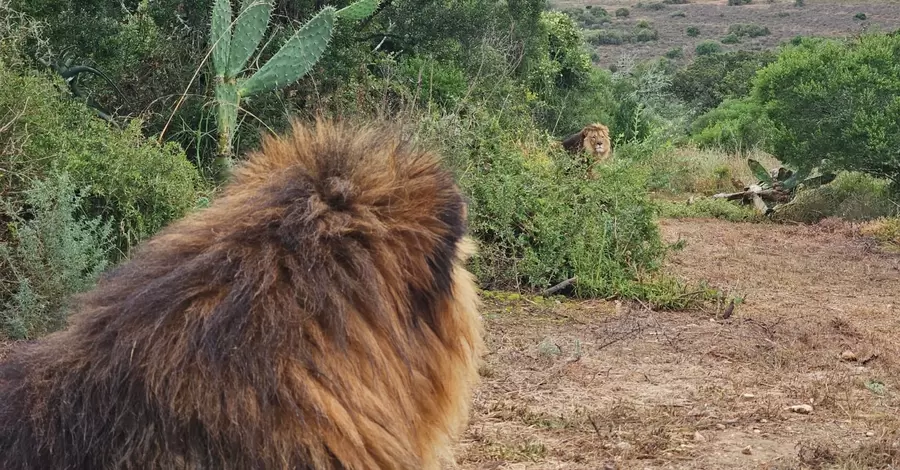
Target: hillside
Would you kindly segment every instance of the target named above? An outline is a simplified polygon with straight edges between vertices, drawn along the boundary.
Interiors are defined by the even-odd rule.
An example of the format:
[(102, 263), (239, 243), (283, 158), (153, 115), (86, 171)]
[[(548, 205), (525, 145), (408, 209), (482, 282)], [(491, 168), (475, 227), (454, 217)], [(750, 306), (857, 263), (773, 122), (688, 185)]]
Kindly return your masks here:
[[(756, 50), (773, 47), (798, 35), (811, 35), (835, 37), (852, 35), (868, 30), (891, 31), (900, 28), (900, 4), (893, 2), (845, 2), (827, 1), (807, 2), (801, 7), (795, 6), (793, 0), (755, 0), (750, 5), (729, 6), (727, 0), (692, 0), (686, 4), (668, 4), (655, 0), (639, 2), (600, 0), (554, 0), (550, 3), (557, 9), (582, 8), (587, 5), (605, 8), (613, 19), (611, 23), (587, 25), (589, 36), (591, 30), (619, 32), (623, 37), (630, 37), (640, 21), (648, 21), (651, 28), (657, 31), (657, 40), (617, 44), (593, 44), (595, 62), (602, 67), (614, 65), (623, 54), (632, 54), (639, 60), (659, 57), (672, 50), (682, 48), (684, 60), (692, 58), (696, 45), (708, 40), (718, 41), (724, 50)], [(743, 36), (737, 44), (723, 44), (719, 41), (727, 35), (731, 26), (737, 24), (754, 24), (767, 29), (770, 34), (754, 37)], [(615, 17), (615, 10), (626, 7), (629, 11), (628, 17)], [(685, 31), (690, 27), (698, 27), (699, 35), (691, 38)], [(856, 19), (857, 13), (865, 13), (865, 20)]]

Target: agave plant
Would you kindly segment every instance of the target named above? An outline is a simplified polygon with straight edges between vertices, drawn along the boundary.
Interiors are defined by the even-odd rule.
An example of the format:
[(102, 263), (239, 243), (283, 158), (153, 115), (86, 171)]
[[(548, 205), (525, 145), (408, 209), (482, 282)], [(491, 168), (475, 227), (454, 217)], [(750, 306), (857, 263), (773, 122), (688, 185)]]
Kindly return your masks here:
[(210, 38), (212, 50), (212, 61), (215, 77), (215, 96), (219, 137), (218, 166), (230, 166), (232, 154), (232, 144), (242, 98), (285, 87), (297, 81), (311, 69), (323, 54), (332, 37), (336, 20), (358, 21), (371, 15), (379, 5), (379, 0), (359, 0), (344, 8), (337, 10), (330, 6), (324, 7), (290, 37), (272, 57), (256, 71), (248, 76), (242, 76), (248, 61), (261, 42), (267, 28), (273, 8), (273, 0), (243, 0), (237, 17), (232, 21), (231, 0), (216, 0), (213, 6)]
[[(758, 182), (745, 187), (741, 191), (734, 193), (722, 193), (714, 195), (713, 198), (722, 198), (743, 203), (752, 203), (759, 212), (767, 215), (772, 213), (780, 205), (791, 201), (797, 188), (802, 186), (806, 189), (812, 189), (829, 183), (835, 179), (836, 175), (829, 173), (823, 173), (817, 176), (809, 177), (812, 172), (812, 168), (806, 168), (795, 171), (782, 167), (768, 171), (757, 161), (751, 158), (748, 161), (748, 166)], [(735, 181), (736, 185), (743, 187), (743, 183)]]

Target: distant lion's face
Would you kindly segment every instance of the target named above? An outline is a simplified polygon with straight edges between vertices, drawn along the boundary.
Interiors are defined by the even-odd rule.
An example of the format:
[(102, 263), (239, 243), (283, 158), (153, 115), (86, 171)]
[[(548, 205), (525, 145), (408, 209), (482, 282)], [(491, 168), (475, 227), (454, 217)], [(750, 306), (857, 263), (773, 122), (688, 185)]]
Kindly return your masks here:
[(600, 124), (593, 124), (585, 128), (584, 133), (584, 148), (591, 152), (594, 156), (603, 159), (609, 156), (611, 149), (608, 126)]

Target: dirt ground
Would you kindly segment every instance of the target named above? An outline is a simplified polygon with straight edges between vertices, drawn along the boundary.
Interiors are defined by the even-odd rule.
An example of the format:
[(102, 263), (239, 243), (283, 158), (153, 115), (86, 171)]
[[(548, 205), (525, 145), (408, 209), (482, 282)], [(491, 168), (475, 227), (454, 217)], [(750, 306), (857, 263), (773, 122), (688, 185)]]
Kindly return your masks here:
[[(729, 319), (720, 319), (721, 310), (655, 313), (638, 304), (599, 301), (538, 303), (499, 294), (486, 294), (485, 317), (489, 353), (482, 371), (483, 381), (474, 398), (472, 421), (457, 450), (460, 469), (865, 469), (896, 468), (900, 463), (900, 344), (896, 332), (900, 330), (900, 255), (883, 253), (841, 222), (804, 226), (732, 223), (714, 220), (665, 220), (660, 224), (667, 242), (685, 241), (684, 249), (675, 253), (665, 268), (686, 280), (705, 281), (741, 299)], [(809, 414), (789, 410), (794, 405), (810, 405)]]
[[(490, 351), (482, 372), (484, 382), (475, 397), (472, 422), (458, 449), (461, 469), (707, 469), (896, 468), (900, 463), (900, 398), (897, 393), (900, 368), (900, 314), (900, 256), (882, 253), (845, 225), (827, 222), (816, 226), (782, 226), (763, 224), (737, 224), (712, 220), (671, 220), (661, 223), (667, 241), (685, 240), (685, 248), (673, 256), (666, 268), (687, 280), (706, 281), (742, 299), (729, 319), (714, 319), (721, 311), (653, 312), (642, 306), (600, 301), (563, 304), (487, 298), (485, 316)], [(790, 410), (794, 405), (810, 405), (809, 414)]]
[[(658, 58), (671, 49), (682, 47), (685, 61), (692, 59), (696, 45), (705, 40), (719, 41), (726, 34), (731, 24), (754, 24), (769, 28), (771, 35), (754, 38), (743, 38), (739, 44), (720, 44), (724, 50), (754, 50), (769, 49), (798, 35), (841, 37), (853, 35), (868, 29), (873, 30), (892, 31), (900, 27), (900, 3), (882, 0), (868, 1), (837, 1), (807, 0), (804, 7), (796, 7), (793, 0), (754, 0), (750, 5), (728, 6), (726, 0), (693, 0), (683, 5), (666, 5), (660, 10), (636, 7), (637, 3), (648, 4), (661, 3), (662, 0), (552, 0), (551, 4), (556, 8), (591, 5), (603, 7), (612, 15), (617, 8), (628, 7), (631, 14), (626, 18), (615, 18), (612, 23), (598, 28), (631, 32), (639, 21), (646, 20), (658, 31), (658, 40), (643, 43), (593, 46), (597, 54), (597, 64), (604, 67), (615, 64), (623, 54), (630, 54), (640, 60)], [(700, 29), (699, 37), (688, 37), (685, 32), (690, 25)], [(862, 21), (853, 17), (860, 12), (866, 14), (867, 19)], [(677, 11), (685, 14), (673, 16)]]

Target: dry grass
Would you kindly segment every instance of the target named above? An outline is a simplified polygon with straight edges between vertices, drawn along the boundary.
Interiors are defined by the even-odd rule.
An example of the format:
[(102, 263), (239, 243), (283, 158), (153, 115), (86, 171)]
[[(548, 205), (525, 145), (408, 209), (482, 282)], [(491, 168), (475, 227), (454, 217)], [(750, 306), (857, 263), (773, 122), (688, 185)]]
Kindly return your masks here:
[[(741, 299), (730, 319), (716, 319), (720, 308), (692, 312), (656, 313), (638, 304), (607, 302), (562, 303), (488, 298), (485, 315), (490, 351), (476, 398), (472, 424), (459, 448), (461, 469), (737, 468), (887, 468), (900, 463), (900, 400), (894, 391), (900, 374), (900, 345), (895, 341), (900, 297), (900, 257), (878, 251), (856, 236), (858, 228), (832, 220), (811, 227), (738, 224), (707, 220), (663, 221), (666, 240), (685, 239), (688, 245), (669, 262), (668, 270), (688, 280), (708, 280)], [(791, 412), (789, 405), (811, 404), (812, 414)], [(854, 352), (855, 361), (840, 357), (847, 350)]]

